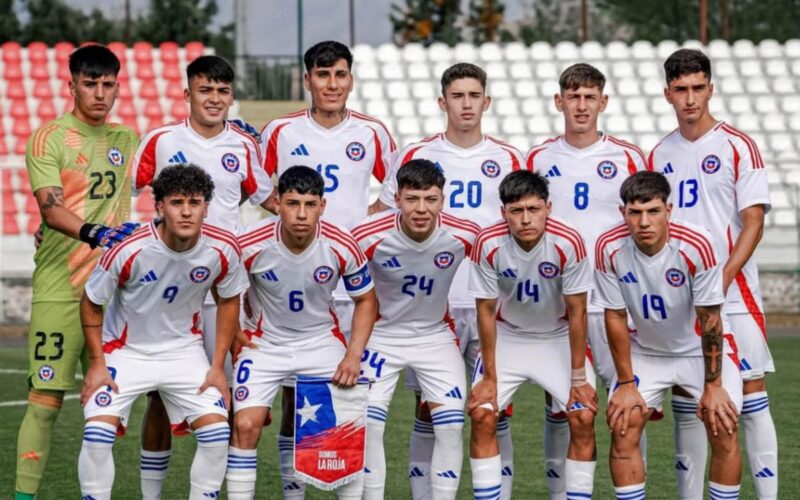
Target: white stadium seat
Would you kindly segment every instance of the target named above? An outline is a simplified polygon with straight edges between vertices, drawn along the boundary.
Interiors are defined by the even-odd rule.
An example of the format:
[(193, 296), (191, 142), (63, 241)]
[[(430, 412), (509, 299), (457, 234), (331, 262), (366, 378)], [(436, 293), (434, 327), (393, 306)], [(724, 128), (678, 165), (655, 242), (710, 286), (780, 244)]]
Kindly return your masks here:
[(593, 41), (586, 41), (580, 47), (581, 60), (582, 59), (590, 63), (594, 61), (601, 60), (605, 58), (605, 52), (603, 46), (599, 42)]
[(614, 60), (623, 60), (627, 61), (631, 56), (630, 47), (626, 43), (619, 41), (612, 41), (606, 46), (605, 53), (607, 59)]
[(773, 39), (767, 39), (761, 41), (758, 45), (758, 54), (760, 58), (765, 59), (777, 59), (783, 57), (783, 49), (779, 42)]
[(415, 62), (408, 64), (407, 69), (408, 77), (413, 80), (430, 80), (432, 77), (430, 70), (430, 66), (424, 62)]
[(386, 90), (386, 94), (388, 98), (393, 100), (402, 99), (406, 99), (410, 97), (409, 88), (406, 81), (393, 81), (387, 83)]
[(480, 45), (478, 56), (480, 61), (484, 63), (503, 61), (503, 52), (501, 47), (497, 43), (487, 42)]
[(562, 60), (576, 60), (580, 58), (580, 54), (578, 48), (574, 42), (568, 41), (562, 41), (557, 43), (555, 47), (555, 51), (556, 59)]
[(377, 60), (382, 63), (395, 62), (400, 61), (401, 53), (399, 48), (393, 44), (386, 43), (380, 45), (377, 50), (376, 55)]
[(516, 81), (513, 86), (514, 94), (519, 98), (524, 98), (533, 97), (539, 95), (538, 90), (536, 85), (531, 78), (526, 80)]
[(411, 63), (423, 62), (427, 61), (428, 57), (428, 52), (423, 45), (416, 43), (409, 43), (402, 48), (402, 56), (404, 61)]
[(463, 42), (456, 45), (453, 50), (453, 54), (455, 62), (463, 62), (478, 63), (478, 49), (474, 45), (470, 43), (465, 43)]
[[(727, 41), (718, 39), (710, 41), (707, 50), (707, 54), (712, 61), (714, 61), (715, 65), (719, 64), (720, 60), (731, 58), (731, 51), (729, 43)], [(714, 71), (716, 68), (712, 68)]]
[(527, 62), (515, 62), (510, 64), (509, 70), (509, 74), (511, 78), (516, 80), (523, 79), (529, 79), (533, 78), (533, 72), (531, 64)]
[(435, 62), (439, 62), (450, 63), (453, 59), (453, 55), (451, 47), (443, 43), (433, 43), (428, 49), (428, 57), (430, 61)]
[(403, 80), (405, 77), (405, 70), (404, 72), (405, 65), (397, 62), (387, 64), (383, 64), (381, 73), (383, 80), (389, 82), (399, 80)]
[(531, 58), (535, 61), (552, 61), (554, 58), (554, 52), (553, 48), (549, 43), (543, 42), (535, 42), (531, 45), (530, 50)]
[(528, 48), (523, 44), (519, 42), (510, 42), (504, 46), (503, 53), (504, 51), (504, 58), (508, 61), (528, 61), (529, 55)]
[(645, 60), (652, 59), (656, 58), (657, 54), (655, 47), (653, 46), (651, 42), (644, 40), (638, 40), (633, 43), (631, 47), (631, 53), (632, 57), (638, 60)]
[(438, 95), (437, 93), (438, 85), (430, 81), (419, 81), (413, 83), (411, 89), (412, 96), (416, 99), (421, 100), (435, 100)]
[(754, 58), (758, 57), (756, 49), (754, 45), (751, 40), (740, 39), (733, 43), (732, 48), (733, 57), (740, 59), (749, 58)]

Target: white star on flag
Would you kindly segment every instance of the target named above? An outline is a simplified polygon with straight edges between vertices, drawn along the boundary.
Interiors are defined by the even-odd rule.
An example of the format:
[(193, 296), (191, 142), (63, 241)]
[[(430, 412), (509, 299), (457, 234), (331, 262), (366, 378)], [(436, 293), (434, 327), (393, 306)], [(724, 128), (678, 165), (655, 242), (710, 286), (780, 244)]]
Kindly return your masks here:
[(317, 422), (316, 415), (317, 411), (323, 404), (311, 405), (307, 397), (304, 397), (304, 406), (296, 411), (301, 417), (301, 427), (310, 420), (310, 421)]

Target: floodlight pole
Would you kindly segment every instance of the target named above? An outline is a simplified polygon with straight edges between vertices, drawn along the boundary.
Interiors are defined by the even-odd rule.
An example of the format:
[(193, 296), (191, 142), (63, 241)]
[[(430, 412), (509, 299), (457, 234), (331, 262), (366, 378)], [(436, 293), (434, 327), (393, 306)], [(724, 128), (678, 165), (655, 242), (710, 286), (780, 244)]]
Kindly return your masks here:
[(245, 4), (246, 0), (236, 0), (235, 5), (235, 29), (234, 33), (235, 39), (235, 63), (236, 73), (240, 82), (245, 82), (245, 74), (246, 32), (245, 28), (246, 24), (246, 12)]
[(699, 29), (700, 33), (699, 34), (700, 42), (704, 45), (708, 45), (708, 30), (707, 28), (708, 4), (707, 0), (700, 0), (699, 11), (700, 24)]
[(586, 43), (589, 39), (589, 35), (588, 6), (588, 0), (581, 0), (581, 27), (582, 31), (581, 36), (582, 42)]
[(304, 72), (303, 55), (303, 0), (297, 0), (297, 22), (298, 30), (297, 28), (298, 37), (297, 41), (298, 67), (300, 77), (299, 94), (301, 100), (305, 99), (304, 98), (303, 73)]

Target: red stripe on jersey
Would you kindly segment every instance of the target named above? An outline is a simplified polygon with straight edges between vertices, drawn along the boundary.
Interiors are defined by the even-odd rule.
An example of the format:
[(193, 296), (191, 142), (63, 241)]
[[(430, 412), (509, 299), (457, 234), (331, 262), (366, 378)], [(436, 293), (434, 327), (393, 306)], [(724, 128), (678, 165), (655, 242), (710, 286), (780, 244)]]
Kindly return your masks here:
[[(637, 146), (629, 142), (622, 140), (608, 134), (608, 140), (617, 145), (628, 150), (632, 151), (637, 154), (640, 158), (643, 164), (646, 164), (645, 156), (642, 150)], [(636, 170), (634, 168), (634, 173)]]
[(629, 154), (626, 150), (625, 155), (627, 159), (627, 166), (629, 175), (634, 175), (637, 171), (637, 166), (630, 154)]
[(129, 279), (131, 274), (131, 269), (134, 261), (142, 249), (138, 249), (128, 257), (121, 270), (118, 279), (118, 287), (121, 287), (125, 285)]
[(287, 119), (297, 118), (307, 114), (308, 109), (303, 109), (284, 115), (269, 121), (262, 129), (259, 133), (263, 136), (264, 133), (274, 121), (278, 121), (282, 120)]
[(729, 134), (739, 138), (743, 140), (748, 148), (751, 159), (752, 167), (754, 169), (764, 169), (764, 164), (760, 152), (755, 142), (746, 134), (728, 125), (723, 123), (720, 128)]
[(465, 256), (467, 257), (471, 254), (472, 248), (472, 244), (470, 244), (470, 242), (463, 238), (459, 236), (455, 235), (450, 235), (452, 236), (463, 244), (465, 248)]
[(352, 117), (377, 124), (381, 126), (386, 134), (390, 142), (390, 151), (394, 151), (397, 147), (390, 132), (383, 122), (375, 118), (368, 115), (363, 114), (356, 111), (350, 110), (350, 113)]
[(101, 257), (100, 262), (101, 267), (105, 270), (109, 269), (112, 262), (122, 249), (134, 242), (150, 236), (149, 225), (136, 230), (132, 235), (127, 238), (120, 243), (119, 243), (109, 250)]
[(364, 224), (353, 229), (352, 234), (355, 240), (360, 242), (362, 240), (367, 237), (385, 230), (394, 227), (396, 222), (395, 219), (396, 214), (393, 213), (386, 216), (366, 224)]
[(574, 235), (564, 232), (562, 229), (550, 227), (546, 227), (545, 232), (561, 237), (567, 240), (572, 246), (575, 249), (576, 259), (579, 262), (586, 257), (585, 249), (581, 250), (580, 244), (578, 240), (575, 240)]
[(351, 235), (335, 227), (324, 221), (320, 221), (322, 232), (323, 235), (341, 244), (350, 251), (354, 258), (358, 267), (360, 267), (365, 263), (366, 258), (358, 245)]
[(534, 159), (536, 155), (545, 150), (553, 143), (559, 140), (562, 136), (556, 136), (545, 141), (541, 144), (532, 148), (528, 155), (526, 159), (526, 165), (528, 170), (534, 171)]
[(455, 322), (449, 311), (449, 306), (445, 312), (443, 320), (450, 330), (453, 335), (453, 338), (456, 344), (456, 345), (460, 347), (460, 341), (456, 334), (456, 327)]
[(219, 254), (221, 270), (214, 282), (214, 286), (218, 285), (227, 275), (229, 270), (229, 263), (223, 252), (217, 248), (214, 248), (217, 252)]
[(339, 266), (339, 275), (343, 277), (346, 273), (346, 261), (342, 255), (333, 247), (329, 247), (329, 248), (337, 259)]
[(611, 268), (612, 272), (616, 274), (616, 267), (614, 264), (614, 260), (613, 260), (616, 255), (622, 248), (622, 247), (616, 249), (611, 253), (609, 257), (609, 261)]
[[(258, 155), (260, 151), (260, 145), (254, 137), (247, 133), (241, 130), (236, 126), (232, 126), (228, 123), (228, 129), (238, 134), (251, 143), (250, 145), (254, 148)], [(257, 158), (259, 162), (260, 165), (260, 159)], [(246, 145), (247, 150), (248, 149)]]
[(253, 262), (260, 254), (261, 252), (259, 251), (247, 258), (244, 262), (245, 269), (249, 272), (251, 270)]
[(374, 256), (374, 252), (375, 252), (379, 244), (382, 243), (383, 239), (380, 239), (365, 250), (364, 253), (368, 260), (372, 261)]
[(196, 311), (192, 316), (192, 324), (190, 328), (190, 333), (197, 335), (202, 335), (203, 333), (201, 326), (202, 319), (200, 311)]
[(586, 257), (587, 253), (584, 241), (579, 232), (573, 228), (551, 218), (548, 218), (546, 223), (545, 230), (549, 230), (568, 239), (576, 249), (577, 256), (579, 261)]
[(105, 354), (111, 353), (115, 350), (122, 348), (126, 344), (127, 338), (127, 334), (128, 326), (127, 321), (124, 327), (122, 333), (119, 338), (105, 343), (103, 344), (102, 349)]
[(339, 325), (339, 321), (337, 316), (333, 310), (329, 308), (329, 312), (333, 320), (334, 324), (332, 331), (333, 336), (341, 342), (346, 349), (347, 346), (346, 339), (341, 330)]
[(708, 239), (703, 235), (687, 227), (679, 225), (675, 223), (669, 223), (670, 237), (674, 236), (693, 245), (699, 252), (705, 268), (707, 269), (716, 265), (716, 261), (713, 247)]
[(478, 234), (473, 247), (473, 253), (470, 257), (474, 262), (479, 263), (484, 244), (490, 239), (497, 236), (500, 236), (509, 234), (509, 229), (507, 223), (501, 222), (485, 228)]
[(372, 174), (379, 182), (383, 182), (386, 174), (386, 166), (384, 163), (382, 156), (382, 147), (377, 133), (373, 129), (373, 134), (375, 146), (375, 160), (373, 164)]
[(694, 277), (696, 273), (696, 266), (689, 257), (686, 253), (681, 250), (679, 250), (680, 255), (683, 257), (686, 263), (689, 270), (690, 276)]
[(246, 156), (246, 177), (241, 184), (242, 187), (247, 194), (251, 197), (257, 190), (257, 183), (255, 178), (253, 174), (251, 153), (245, 142), (243, 141), (243, 145), (245, 146)]
[(139, 163), (136, 167), (136, 176), (134, 180), (135, 185), (135, 189), (139, 190), (152, 183), (154, 178), (157, 167), (156, 160), (156, 150), (158, 139), (163, 135), (170, 131), (166, 130), (152, 136), (145, 147), (141, 156)]
[(401, 167), (413, 159), (413, 155), (420, 149), (424, 146), (422, 145), (418, 145), (420, 146), (415, 146), (408, 150), (408, 152), (404, 155), (400, 164), (400, 168)]
[(735, 280), (739, 288), (743, 300), (748, 312), (756, 323), (765, 339), (767, 338), (766, 328), (764, 314), (760, 309), (752, 291), (743, 272), (741, 270), (736, 276)]
[(656, 150), (661, 144), (662, 143), (658, 143), (651, 151), (648, 157), (646, 165), (646, 170), (649, 171), (655, 171), (654, 158), (654, 154)]
[(512, 164), (512, 171), (516, 171), (521, 169), (521, 165), (519, 160), (521, 156), (521, 154), (517, 152), (515, 148), (509, 144), (487, 135), (486, 138), (490, 141), (498, 145), (503, 149), (510, 155)]
[[(494, 267), (494, 258), (497, 252), (500, 248), (500, 246), (497, 246), (488, 253), (486, 259), (490, 266)], [(479, 264), (479, 261), (475, 261), (475, 262)]]
[(619, 239), (629, 236), (629, 231), (624, 223), (605, 232), (598, 237), (595, 248), (595, 263), (596, 269), (606, 272), (605, 264), (603, 258), (603, 254), (607, 245)]
[(278, 144), (280, 131), (290, 122), (279, 124), (272, 133), (267, 141), (267, 145), (264, 160), (264, 168), (270, 176), (277, 173), (278, 165)]
[(554, 243), (554, 246), (559, 256), (560, 263), (559, 267), (562, 273), (563, 273), (567, 260), (566, 254), (565, 253), (560, 246)]
[(734, 177), (735, 181), (738, 181), (739, 175), (739, 166), (741, 157), (737, 149), (734, 145), (732, 141), (728, 140), (729, 144), (730, 144), (733, 151), (733, 159)]
[(239, 236), (238, 239), (239, 245), (241, 249), (254, 244), (272, 238), (275, 234), (276, 226), (276, 222), (273, 222), (261, 227), (250, 231)]
[(440, 212), (440, 219), (442, 223), (449, 226), (467, 231), (472, 233), (476, 235), (480, 232), (480, 226), (472, 222), (465, 219), (459, 218), (451, 215), (444, 212)]
[(203, 224), (202, 229), (204, 235), (228, 244), (235, 252), (241, 258), (241, 251), (236, 238), (233, 234), (218, 227), (207, 224)]
[(688, 243), (695, 248), (699, 252), (701, 259), (702, 264), (705, 269), (708, 269), (717, 263), (712, 260), (711, 261), (702, 249), (701, 250), (702, 243), (697, 240), (693, 236), (671, 230), (669, 237), (673, 239), (684, 241)]

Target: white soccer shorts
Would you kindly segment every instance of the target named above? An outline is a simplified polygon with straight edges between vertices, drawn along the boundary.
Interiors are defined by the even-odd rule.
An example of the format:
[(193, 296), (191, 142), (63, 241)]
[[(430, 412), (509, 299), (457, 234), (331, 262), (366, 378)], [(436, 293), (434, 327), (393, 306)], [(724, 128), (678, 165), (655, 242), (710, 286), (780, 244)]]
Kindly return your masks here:
[(199, 395), (198, 390), (204, 381), (210, 366), (203, 348), (198, 345), (184, 355), (154, 356), (147, 358), (140, 355), (130, 355), (124, 347), (105, 355), (106, 364), (119, 388), (119, 394), (115, 393), (104, 386), (95, 392), (84, 407), (84, 415), (86, 419), (97, 416), (106, 415), (120, 417), (122, 426), (126, 428), (133, 402), (141, 395), (157, 390), (164, 402), (171, 424), (178, 425), (185, 419), (191, 424), (195, 419), (208, 414), (218, 414), (227, 418), (228, 414), (219, 391), (212, 386)]
[(587, 335), (591, 349), (593, 366), (599, 377), (604, 387), (608, 388), (616, 372), (607, 337), (604, 319), (604, 312), (589, 312), (587, 324), (588, 324)]
[(727, 314), (734, 335), (739, 359), (742, 378), (746, 381), (759, 379), (764, 377), (766, 373), (776, 371), (771, 353), (767, 344), (767, 340), (759, 325), (751, 314), (747, 313)]

